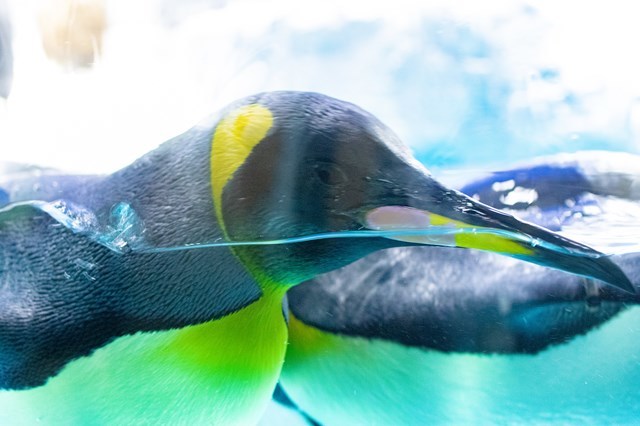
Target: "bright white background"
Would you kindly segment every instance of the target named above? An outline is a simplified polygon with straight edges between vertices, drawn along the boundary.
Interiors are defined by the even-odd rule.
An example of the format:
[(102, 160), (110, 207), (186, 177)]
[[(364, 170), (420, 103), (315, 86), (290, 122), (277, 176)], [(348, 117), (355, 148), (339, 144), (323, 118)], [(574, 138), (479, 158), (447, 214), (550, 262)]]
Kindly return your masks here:
[(263, 90), (288, 89), (321, 91), (362, 105), (392, 127), (430, 167), (489, 165), (556, 151), (601, 148), (638, 152), (640, 121), (637, 98), (640, 91), (640, 58), (636, 51), (640, 33), (633, 2), (528, 1), (456, 2), (453, 8), (448, 1), (345, 1), (303, 2), (297, 1), (149, 0), (143, 1), (107, 0), (108, 23), (103, 54), (93, 69), (69, 71), (45, 59), (34, 17), (42, 1), (9, 0), (14, 20), (15, 78), (11, 99), (0, 107), (0, 160), (40, 164), (77, 172), (102, 173), (119, 168), (236, 98)]

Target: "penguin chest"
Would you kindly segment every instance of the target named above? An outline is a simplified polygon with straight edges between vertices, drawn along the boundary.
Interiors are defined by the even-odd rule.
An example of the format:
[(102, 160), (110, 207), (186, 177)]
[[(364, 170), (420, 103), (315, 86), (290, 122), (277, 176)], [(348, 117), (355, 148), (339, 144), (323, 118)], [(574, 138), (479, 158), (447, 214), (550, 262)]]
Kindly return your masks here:
[(287, 333), (282, 311), (280, 295), (265, 295), (255, 303), (221, 319), (177, 330), (138, 334), (122, 337), (86, 357), (75, 360), (43, 386), (29, 390), (0, 392), (0, 424), (74, 424), (252, 424), (258, 421), (271, 396), (279, 375), (285, 352)]

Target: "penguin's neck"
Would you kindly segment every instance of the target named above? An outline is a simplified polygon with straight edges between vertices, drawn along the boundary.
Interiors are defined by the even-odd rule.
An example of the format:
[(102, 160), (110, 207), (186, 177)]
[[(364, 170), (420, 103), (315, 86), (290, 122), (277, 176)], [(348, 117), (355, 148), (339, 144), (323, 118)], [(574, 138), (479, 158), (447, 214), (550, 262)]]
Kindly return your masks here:
[(213, 200), (210, 173), (210, 143), (212, 135), (210, 130), (192, 129), (163, 144), (125, 168), (109, 176), (106, 180), (93, 190), (95, 195), (90, 204), (99, 215), (108, 215), (113, 206), (122, 203), (129, 204), (144, 224), (146, 243), (152, 247), (169, 247), (173, 248), (198, 243), (212, 243), (223, 237), (222, 231), (216, 219)]
[(16, 408), (9, 413), (0, 414), (0, 421), (6, 414), (14, 422), (16, 413), (26, 416), (25, 424), (37, 419), (44, 424), (132, 424), (143, 420), (152, 424), (255, 424), (260, 418), (277, 382), (283, 362), (287, 339), (287, 331), (282, 310), (283, 289), (273, 286), (265, 286), (265, 292), (258, 301), (221, 319), (176, 330), (139, 334), (123, 337), (85, 357), (73, 361), (59, 374), (42, 387), (20, 392), (0, 392), (0, 406)]

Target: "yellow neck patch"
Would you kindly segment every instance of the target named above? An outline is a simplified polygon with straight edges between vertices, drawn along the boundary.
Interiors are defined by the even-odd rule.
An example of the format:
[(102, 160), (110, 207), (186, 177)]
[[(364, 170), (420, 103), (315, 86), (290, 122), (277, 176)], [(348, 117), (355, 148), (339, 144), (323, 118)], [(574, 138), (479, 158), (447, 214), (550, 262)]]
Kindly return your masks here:
[(227, 235), (222, 215), (222, 191), (238, 168), (244, 163), (255, 146), (262, 141), (273, 124), (273, 113), (267, 108), (258, 104), (251, 104), (239, 108), (231, 112), (221, 119), (217, 126), (212, 140), (211, 161), (211, 174), (213, 197), (217, 217), (223, 232)]

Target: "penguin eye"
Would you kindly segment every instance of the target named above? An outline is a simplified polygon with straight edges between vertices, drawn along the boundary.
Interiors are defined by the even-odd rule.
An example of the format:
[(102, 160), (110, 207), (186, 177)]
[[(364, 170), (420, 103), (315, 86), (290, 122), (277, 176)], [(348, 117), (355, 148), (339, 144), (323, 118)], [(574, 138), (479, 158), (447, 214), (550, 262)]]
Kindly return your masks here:
[(339, 167), (332, 163), (326, 162), (319, 162), (314, 164), (313, 168), (316, 175), (321, 182), (326, 185), (333, 186), (339, 185), (347, 182), (347, 176)]

